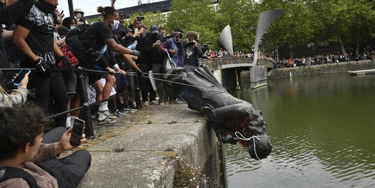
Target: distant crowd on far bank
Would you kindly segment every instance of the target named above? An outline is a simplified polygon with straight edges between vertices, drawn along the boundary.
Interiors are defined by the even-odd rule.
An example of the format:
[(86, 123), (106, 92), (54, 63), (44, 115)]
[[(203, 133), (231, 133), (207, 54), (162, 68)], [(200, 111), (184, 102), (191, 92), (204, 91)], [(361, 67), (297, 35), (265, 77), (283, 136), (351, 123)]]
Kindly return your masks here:
[(274, 66), (274, 68), (278, 68), (297, 67), (301, 67), (317, 65), (335, 63), (337, 64), (341, 62), (353, 61), (366, 60), (374, 60), (375, 58), (375, 52), (374, 50), (370, 53), (362, 53), (362, 55), (353, 56), (347, 55), (349, 54), (341, 55), (343, 54), (337, 55), (338, 54), (319, 55), (306, 57), (291, 59), (293, 58), (287, 58), (289, 59), (284, 58), (283, 60), (277, 62), (273, 60)]

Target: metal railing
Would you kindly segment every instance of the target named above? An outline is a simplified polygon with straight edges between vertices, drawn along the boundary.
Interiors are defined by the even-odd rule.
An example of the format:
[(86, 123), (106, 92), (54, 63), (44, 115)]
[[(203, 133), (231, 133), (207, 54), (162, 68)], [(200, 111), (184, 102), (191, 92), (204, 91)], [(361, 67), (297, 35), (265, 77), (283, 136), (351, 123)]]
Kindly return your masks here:
[[(81, 103), (79, 107), (65, 111), (60, 113), (54, 114), (46, 118), (51, 119), (53, 119), (60, 116), (79, 110), (81, 110), (80, 114), (80, 118), (82, 118), (85, 122), (85, 130), (86, 138), (91, 139), (96, 139), (95, 136), (91, 119), (91, 107), (92, 107), (106, 101), (112, 100), (119, 97), (135, 93), (139, 91), (138, 82), (135, 82), (136, 86), (135, 85), (136, 90), (131, 92), (116, 95), (104, 100), (93, 102), (95, 103), (90, 103), (88, 102), (88, 98), (87, 91), (88, 83), (85, 82), (85, 75), (88, 73), (95, 73), (110, 74), (110, 72), (90, 69), (86, 69), (81, 67), (78, 67), (70, 71), (78, 72), (77, 73), (78, 77), (77, 84), (80, 89), (78, 92), (80, 96), (80, 99)], [(23, 68), (0, 68), (0, 70), (5, 71), (19, 71)], [(67, 70), (62, 70), (55, 69), (57, 70), (53, 70), (53, 72), (62, 72)], [(137, 76), (135, 73), (130, 72), (126, 75)], [(34, 68), (27, 68), (32, 71), (36, 71), (38, 69)], [(116, 73), (114, 74), (122, 74), (120, 73), (114, 72)]]

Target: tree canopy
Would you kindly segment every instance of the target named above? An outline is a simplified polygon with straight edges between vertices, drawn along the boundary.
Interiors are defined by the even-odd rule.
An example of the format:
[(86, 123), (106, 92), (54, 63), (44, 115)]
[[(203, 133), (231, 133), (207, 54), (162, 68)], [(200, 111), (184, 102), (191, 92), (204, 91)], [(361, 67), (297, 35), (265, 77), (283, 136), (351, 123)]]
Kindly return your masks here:
[(331, 42), (340, 46), (341, 53), (344, 53), (345, 47), (357, 44), (363, 45), (372, 44), (375, 37), (375, 1), (369, 0), (262, 0), (258, 1), (254, 0), (220, 0), (216, 7), (212, 5), (212, 0), (172, 0), (171, 12), (167, 15), (160, 13), (140, 13), (132, 15), (132, 18), (138, 15), (144, 16), (143, 24), (149, 27), (153, 24), (158, 25), (163, 24), (167, 30), (167, 33), (171, 33), (175, 27), (180, 27), (185, 33), (189, 31), (196, 31), (200, 33), (201, 38), (200, 43), (208, 41), (213, 42), (212, 48), (217, 49), (221, 47), (217, 39), (221, 31), (226, 25), (230, 25), (232, 33), (234, 51), (252, 52), (255, 40), (256, 28), (259, 15), (262, 11), (274, 9), (283, 9), (285, 13), (272, 24), (263, 37), (260, 46), (263, 50), (270, 51), (283, 47), (289, 49), (310, 45), (314, 46), (322, 42)]

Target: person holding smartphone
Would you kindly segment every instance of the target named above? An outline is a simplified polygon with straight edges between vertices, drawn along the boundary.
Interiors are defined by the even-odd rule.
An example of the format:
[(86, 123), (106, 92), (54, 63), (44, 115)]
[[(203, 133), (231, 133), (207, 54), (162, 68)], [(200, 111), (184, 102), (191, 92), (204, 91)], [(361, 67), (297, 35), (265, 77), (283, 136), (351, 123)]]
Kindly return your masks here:
[(188, 65), (194, 68), (196, 68), (200, 66), (199, 58), (202, 58), (203, 56), (203, 52), (201, 47), (199, 43), (198, 44), (199, 38), (199, 33), (194, 31), (188, 31), (186, 35), (187, 39), (188, 40), (184, 41), (184, 49), (185, 53), (184, 62), (184, 66)]
[[(17, 89), (13, 89), (11, 93), (9, 94), (6, 92), (2, 86), (0, 86), (0, 106), (1, 108), (6, 107), (11, 107), (16, 104), (22, 104), (26, 102), (27, 100), (27, 95), (29, 94), (29, 90), (27, 88), (28, 83), (29, 79), (29, 75), (30, 74), (26, 73), (23, 78), (21, 82), (18, 84)], [(0, 71), (1, 73), (1, 69)]]
[[(56, 158), (63, 152), (77, 148), (82, 149), (82, 144), (85, 140), (85, 133), (80, 135), (77, 143), (72, 145), (71, 138), (73, 134), (73, 127), (69, 128), (57, 142), (48, 144), (42, 144), (44, 129), (46, 125), (50, 123), (40, 107), (33, 105), (16, 105), (12, 108), (3, 108), (0, 112), (0, 117), (6, 117), (0, 123), (0, 169), (3, 174), (7, 174), (12, 170), (17, 170), (13, 177), (2, 177), (0, 180), (0, 187), (32, 187), (30, 182), (34, 182), (39, 188), (62, 187), (76, 187), (82, 179), (90, 167), (91, 161), (91, 155), (87, 150), (78, 150), (63, 158)], [(22, 174), (28, 175), (28, 182)]]
[[(0, 24), (12, 24), (17, 20), (25, 16), (25, 15), (32, 5), (33, 5), (34, 1), (32, 0), (18, 0), (18, 1), (11, 4), (7, 0), (6, 2), (7, 6), (5, 7), (1, 7), (0, 10)], [(4, 45), (4, 42), (3, 37), (6, 38), (11, 38), (12, 34), (12, 32), (11, 31), (5, 32), (1, 26), (0, 28), (0, 34), (1, 32), (0, 39), (0, 67), (4, 67), (6, 68), (10, 67), (10, 65), (9, 60), (7, 55), (7, 51)], [(15, 73), (8, 72), (4, 73), (4, 77), (8, 78)]]
[[(16, 85), (17, 85), (17, 89), (13, 89), (11, 93), (6, 92), (2, 86), (0, 84), (0, 108), (9, 107), (13, 107), (14, 105), (18, 105), (26, 103), (27, 99), (27, 97), (30, 92), (27, 88), (27, 87), (29, 80), (29, 74), (30, 70), (26, 69), (24, 69), (20, 71), (21, 74), (24, 70), (28, 70), (27, 73), (22, 76), (18, 74), (15, 75), (12, 82)], [(48, 130), (43, 130), (45, 131), (43, 137), (43, 143), (51, 143), (59, 141), (62, 136), (66, 130), (64, 127), (58, 127)], [(2, 77), (1, 70), (0, 71), (0, 77)], [(15, 81), (19, 79), (21, 81)]]

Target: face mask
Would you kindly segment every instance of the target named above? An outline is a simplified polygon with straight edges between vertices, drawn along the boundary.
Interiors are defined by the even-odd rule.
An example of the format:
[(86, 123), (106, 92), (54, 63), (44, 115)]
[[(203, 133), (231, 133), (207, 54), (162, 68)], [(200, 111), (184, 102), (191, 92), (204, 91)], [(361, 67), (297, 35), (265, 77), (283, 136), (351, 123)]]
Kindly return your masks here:
[(70, 26), (70, 29), (73, 30), (77, 27), (75, 26)]
[(81, 13), (77, 13), (76, 16), (77, 18), (81, 18), (82, 16), (82, 14)]
[(176, 43), (180, 43), (180, 39), (176, 38), (174, 38), (174, 42)]
[(113, 24), (111, 23), (112, 30), (114, 30), (118, 29), (120, 22), (118, 20), (114, 20), (114, 23)]

